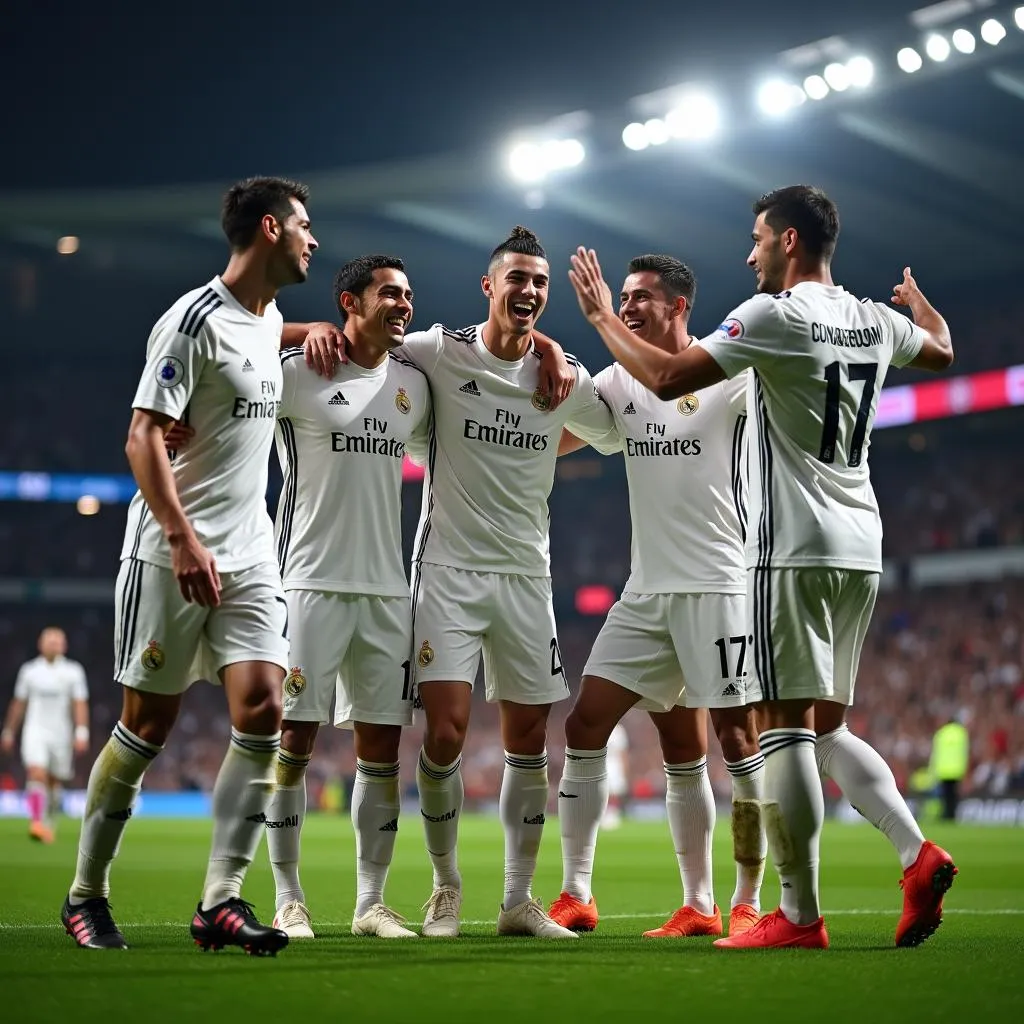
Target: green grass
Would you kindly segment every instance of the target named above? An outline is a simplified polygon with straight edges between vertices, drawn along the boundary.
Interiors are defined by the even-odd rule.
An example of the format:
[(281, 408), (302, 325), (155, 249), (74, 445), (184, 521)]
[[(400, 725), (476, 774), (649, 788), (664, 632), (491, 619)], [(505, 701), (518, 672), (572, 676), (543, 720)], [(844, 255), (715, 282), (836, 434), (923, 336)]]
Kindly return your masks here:
[[(76, 824), (64, 821), (54, 847), (30, 844), (21, 821), (0, 821), (0, 863), (4, 885), (0, 905), (0, 1017), (6, 1021), (199, 1021), (215, 1018), (304, 1021), (620, 1021), (631, 1015), (696, 1022), (711, 1018), (854, 1021), (961, 1021), (982, 1014), (1020, 1019), (1024, 960), (1024, 829), (934, 827), (932, 838), (952, 851), (960, 868), (941, 930), (919, 950), (895, 950), (891, 944), (900, 906), (899, 865), (888, 843), (868, 826), (829, 825), (823, 839), (822, 893), (832, 944), (831, 950), (733, 954), (714, 950), (707, 939), (655, 942), (639, 938), (642, 930), (659, 924), (680, 902), (678, 875), (665, 824), (631, 824), (601, 836), (594, 884), (603, 918), (597, 932), (570, 944), (494, 937), (494, 922), (501, 895), (502, 837), (495, 819), (467, 817), (462, 826), (465, 934), (462, 940), (387, 942), (348, 935), (354, 900), (353, 839), (346, 818), (311, 818), (304, 834), (303, 882), (320, 936), (310, 944), (295, 943), (274, 960), (256, 960), (234, 950), (202, 955), (192, 944), (186, 929), (202, 883), (210, 827), (205, 822), (134, 820), (114, 869), (112, 903), (132, 950), (122, 954), (79, 951), (56, 921), (75, 863)], [(417, 821), (405, 817), (388, 888), (389, 903), (416, 922), (431, 880)], [(550, 820), (534, 891), (546, 901), (557, 895), (560, 879), (557, 820)], [(265, 920), (272, 915), (274, 889), (263, 849), (244, 889)], [(727, 904), (733, 878), (726, 827), (719, 827), (715, 852), (719, 902)], [(775, 907), (779, 891), (770, 871), (763, 905)]]

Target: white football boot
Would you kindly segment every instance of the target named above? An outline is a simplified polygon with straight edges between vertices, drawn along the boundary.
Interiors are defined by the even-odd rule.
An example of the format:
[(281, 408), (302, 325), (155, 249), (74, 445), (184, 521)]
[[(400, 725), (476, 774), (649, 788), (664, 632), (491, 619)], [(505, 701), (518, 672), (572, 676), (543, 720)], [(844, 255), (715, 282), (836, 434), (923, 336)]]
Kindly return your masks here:
[(497, 932), (498, 936), (527, 935), (550, 939), (578, 939), (578, 934), (554, 922), (537, 899), (532, 899), (507, 909), (501, 906), (497, 922)]
[(433, 890), (430, 898), (422, 909), (426, 911), (421, 933), (425, 937), (453, 938), (458, 936), (460, 931), (460, 914), (462, 899), (461, 890), (448, 886), (440, 886)]
[(387, 939), (416, 938), (417, 934), (404, 926), (405, 919), (382, 903), (377, 903), (372, 905), (368, 911), (359, 917), (354, 916), (351, 929), (353, 936), (374, 936)]
[(284, 905), (275, 915), (273, 921), (273, 927), (283, 930), (291, 939), (311, 939), (315, 937), (311, 925), (311, 915), (305, 904), (298, 900), (292, 900)]

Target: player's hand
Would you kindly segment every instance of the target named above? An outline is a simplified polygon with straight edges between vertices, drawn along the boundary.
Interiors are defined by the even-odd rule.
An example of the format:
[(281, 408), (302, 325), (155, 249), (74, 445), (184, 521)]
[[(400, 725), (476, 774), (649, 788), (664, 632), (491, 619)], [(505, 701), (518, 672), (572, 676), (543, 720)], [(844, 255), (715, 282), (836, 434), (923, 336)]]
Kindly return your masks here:
[(331, 322), (318, 322), (311, 325), (304, 343), (304, 351), (307, 364), (320, 376), (331, 377), (338, 363), (347, 363), (346, 340), (343, 331)]
[(217, 607), (220, 603), (221, 582), (212, 553), (200, 544), (194, 533), (171, 538), (172, 569), (178, 582), (182, 595), (187, 602), (194, 603), (204, 607)]
[(893, 287), (892, 304), (911, 307), (916, 299), (924, 297), (911, 273), (910, 266), (904, 268), (902, 282)]
[(576, 382), (576, 374), (567, 362), (563, 349), (556, 342), (551, 342), (542, 355), (539, 376), (540, 389), (550, 400), (548, 411), (554, 410), (570, 395)]
[(168, 452), (180, 450), (185, 447), (195, 434), (195, 429), (192, 427), (177, 421), (172, 421), (170, 427), (164, 435), (164, 445)]
[(581, 246), (571, 257), (572, 268), (569, 272), (570, 280), (575, 290), (580, 308), (584, 316), (591, 321), (610, 312), (614, 315), (611, 292), (603, 277), (596, 251)]
[(90, 744), (88, 739), (84, 738), (75, 738), (73, 747), (75, 755), (83, 755), (88, 753)]
[(4, 731), (0, 736), (0, 748), (4, 753), (9, 754), (13, 752), (15, 744), (15, 739), (13, 733)]

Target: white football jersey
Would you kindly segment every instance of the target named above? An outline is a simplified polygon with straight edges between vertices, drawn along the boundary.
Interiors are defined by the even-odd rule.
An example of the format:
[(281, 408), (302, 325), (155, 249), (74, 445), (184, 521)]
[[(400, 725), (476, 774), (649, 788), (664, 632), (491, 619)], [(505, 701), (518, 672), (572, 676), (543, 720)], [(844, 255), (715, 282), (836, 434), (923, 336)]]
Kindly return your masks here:
[(19, 671), (15, 686), (14, 697), (27, 703), (22, 731), (70, 737), (73, 724), (73, 701), (88, 700), (86, 676), (82, 664), (61, 656), (51, 662), (40, 656), (24, 664)]
[(408, 596), (409, 590), (402, 559), (401, 526), (402, 463), (407, 450), (417, 462), (424, 462), (431, 418), (430, 390), (424, 373), (402, 355), (393, 354), (377, 367), (368, 370), (352, 362), (338, 366), (331, 378), (320, 377), (306, 365), (301, 348), (282, 352), (283, 394), (276, 439), (284, 480), (275, 523), (278, 558), (285, 590), (313, 590), (383, 596)]
[(572, 358), (578, 380), (569, 398), (551, 413), (539, 388), (540, 357), (531, 346), (524, 358), (511, 363), (497, 358), (483, 344), (480, 325), (456, 332), (439, 326), (407, 336), (403, 350), (415, 360), (429, 378), (434, 404), (434, 420), (414, 560), (469, 570), (545, 577), (549, 575), (548, 497), (553, 483), (560, 433), (564, 425), (602, 451), (615, 446), (615, 430), (610, 411), (598, 395), (588, 372)]
[(641, 594), (680, 593), (746, 593), (746, 576), (744, 546), (746, 522), (746, 385), (745, 374), (676, 400), (662, 401), (617, 363), (596, 374), (595, 384), (614, 416), (626, 470), (632, 527), (631, 572), (624, 591)]
[(890, 364), (901, 368), (917, 356), (927, 335), (910, 320), (881, 303), (857, 299), (840, 287), (804, 282), (777, 296), (757, 295), (736, 308), (712, 335), (700, 342), (730, 378), (752, 366), (748, 394), (750, 426), (750, 490), (747, 565), (757, 568), (823, 566), (881, 572), (882, 526), (867, 467), (871, 430), (879, 395)]
[[(146, 364), (132, 407), (164, 414), (195, 427), (196, 435), (186, 448), (172, 457), (172, 470), (181, 505), (201, 544), (212, 552), (219, 571), (237, 571), (274, 560), (273, 527), (266, 506), (268, 466), (282, 384), (279, 350), (283, 321), (275, 302), (260, 317), (241, 306), (217, 276), (210, 283), (183, 296), (159, 319), (149, 338)], [(140, 491), (130, 504), (121, 558), (133, 558), (171, 568), (171, 551), (160, 526), (151, 513)]]

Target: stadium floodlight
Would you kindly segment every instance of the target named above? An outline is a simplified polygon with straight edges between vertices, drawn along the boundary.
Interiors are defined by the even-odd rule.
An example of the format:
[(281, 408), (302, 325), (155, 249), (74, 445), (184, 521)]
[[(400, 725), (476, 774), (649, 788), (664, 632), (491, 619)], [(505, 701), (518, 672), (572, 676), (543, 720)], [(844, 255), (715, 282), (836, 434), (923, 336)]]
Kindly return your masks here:
[(803, 89), (807, 96), (813, 100), (820, 100), (825, 98), (830, 91), (829, 85), (824, 78), (819, 75), (811, 75), (804, 80)]
[(952, 43), (954, 48), (961, 53), (966, 54), (970, 54), (974, 52), (976, 48), (976, 41), (974, 35), (968, 30), (961, 28), (953, 32), (952, 37)]
[(694, 140), (707, 140), (717, 135), (721, 122), (721, 113), (718, 105), (709, 94), (694, 91), (681, 96), (676, 106), (666, 115), (665, 124), (671, 135), (676, 138)]
[(71, 255), (76, 253), (79, 248), (80, 241), (78, 237), (73, 235), (62, 236), (57, 240), (56, 247), (56, 251), (62, 255)]
[(622, 132), (622, 142), (628, 148), (635, 151), (640, 151), (646, 148), (650, 145), (650, 141), (645, 124), (638, 122), (632, 122), (625, 127)]
[(523, 183), (537, 183), (543, 180), (548, 174), (578, 166), (585, 157), (585, 149), (578, 139), (549, 139), (542, 143), (525, 142), (514, 145), (508, 153), (508, 169), (514, 179)]
[(925, 45), (925, 52), (930, 59), (936, 62), (943, 62), (949, 57), (951, 50), (949, 42), (945, 37), (937, 33), (933, 33), (926, 38)]
[(923, 65), (923, 61), (919, 53), (914, 49), (910, 47), (904, 47), (897, 53), (897, 63), (901, 70), (909, 74), (918, 71)]
[(661, 145), (667, 142), (670, 137), (670, 131), (665, 121), (660, 118), (652, 118), (645, 122), (644, 127), (648, 140), (651, 145)]
[(765, 114), (771, 117), (778, 117), (783, 116), (806, 101), (807, 97), (803, 90), (793, 83), (778, 79), (773, 79), (765, 82), (759, 88), (756, 99), (759, 109)]
[(846, 66), (837, 62), (833, 62), (826, 66), (823, 72), (823, 76), (825, 81), (832, 90), (839, 92), (845, 91), (850, 86), (850, 76)]
[(998, 45), (1005, 37), (1007, 33), (1005, 27), (996, 19), (992, 18), (987, 20), (981, 25), (980, 34), (983, 41), (992, 46)]
[(849, 60), (846, 65), (850, 85), (856, 88), (867, 88), (874, 79), (874, 65), (868, 57), (862, 55), (858, 55)]
[(1024, 6), (1019, 6), (1014, 11), (1013, 15), (1015, 23), (1019, 30), (1024, 31)]

